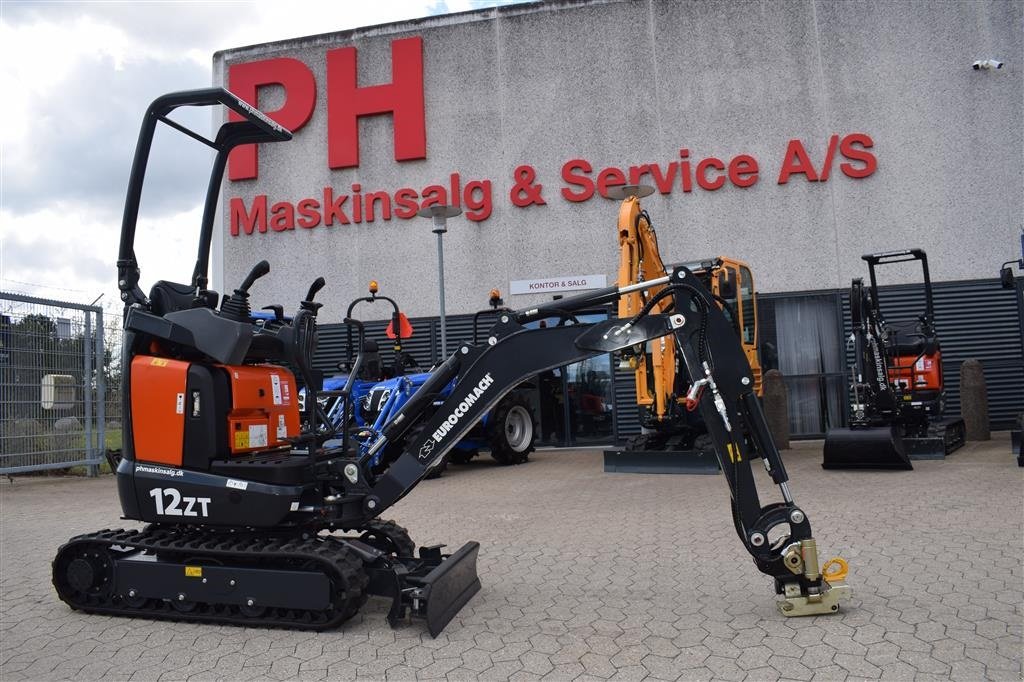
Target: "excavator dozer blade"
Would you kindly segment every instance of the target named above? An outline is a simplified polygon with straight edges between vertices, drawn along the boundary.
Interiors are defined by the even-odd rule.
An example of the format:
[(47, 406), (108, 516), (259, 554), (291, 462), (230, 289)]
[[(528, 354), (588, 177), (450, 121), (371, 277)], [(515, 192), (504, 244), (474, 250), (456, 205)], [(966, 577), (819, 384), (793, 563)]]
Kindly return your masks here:
[(892, 427), (866, 427), (864, 428), (833, 428), (827, 432), (824, 449), (823, 469), (886, 469), (909, 470), (913, 469), (902, 440)]
[(965, 444), (965, 425), (963, 419), (957, 419), (935, 420), (930, 423), (926, 435), (921, 437), (903, 437), (904, 447), (912, 460), (928, 459), (940, 460)]
[(423, 597), (426, 601), (426, 623), (432, 637), (436, 637), (469, 600), (482, 588), (477, 574), (476, 563), (480, 545), (476, 542), (468, 542), (422, 579)]

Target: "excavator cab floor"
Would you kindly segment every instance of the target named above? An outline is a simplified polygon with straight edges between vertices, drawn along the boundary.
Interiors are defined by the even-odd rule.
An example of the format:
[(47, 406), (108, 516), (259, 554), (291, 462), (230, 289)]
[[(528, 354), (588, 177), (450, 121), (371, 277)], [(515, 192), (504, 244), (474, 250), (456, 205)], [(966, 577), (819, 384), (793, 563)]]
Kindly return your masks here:
[(912, 470), (913, 467), (902, 439), (893, 427), (862, 427), (860, 428), (832, 428), (827, 432), (824, 449), (823, 469), (881, 469)]

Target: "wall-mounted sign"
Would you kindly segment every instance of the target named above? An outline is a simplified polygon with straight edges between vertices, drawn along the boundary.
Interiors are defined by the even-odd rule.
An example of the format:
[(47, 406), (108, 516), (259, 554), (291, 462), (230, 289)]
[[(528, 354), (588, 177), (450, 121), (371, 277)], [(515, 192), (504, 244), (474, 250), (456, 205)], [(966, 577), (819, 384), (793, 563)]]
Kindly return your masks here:
[(538, 294), (580, 290), (599, 289), (607, 286), (607, 277), (603, 274), (592, 274), (594, 275), (571, 276), (524, 280), (515, 280), (510, 282), (510, 291), (511, 295), (526, 294)]
[[(830, 134), (823, 158), (814, 158), (801, 138), (788, 139), (783, 153), (781, 140), (773, 143), (779, 150), (770, 157), (759, 159), (750, 154), (715, 156), (690, 152), (697, 141), (675, 140), (647, 163), (597, 166), (582, 156), (565, 160), (559, 169), (521, 163), (503, 177), (464, 177), (457, 169), (425, 186), (364, 187), (361, 182), (341, 182), (338, 175), (331, 185), (310, 187), (303, 193), (283, 197), (256, 192), (248, 201), (240, 196), (228, 196), (229, 233), (232, 237), (348, 225), (415, 219), (419, 209), (446, 203), (463, 209), (466, 220), (479, 223), (491, 217), (495, 203), (506, 200), (515, 208), (547, 205), (549, 200), (583, 203), (619, 185), (652, 184), (661, 195), (751, 188), (764, 176), (786, 186), (792, 179), (824, 184), (833, 175), (859, 179), (871, 176), (878, 166), (873, 138), (862, 131)], [(395, 39), (391, 42), (392, 82), (371, 84), (357, 82), (357, 47), (351, 45), (326, 50), (323, 64), (311, 65), (291, 57), (275, 57), (227, 66), (227, 86), (243, 100), (259, 108), (260, 90), (273, 87), (283, 93), (283, 105), (265, 114), (298, 135), (312, 134), (306, 127), (316, 114), (326, 119), (314, 128), (326, 132), (326, 166), (335, 171), (360, 167), (359, 118), (390, 114), (393, 128), (393, 150), (395, 162), (422, 161), (428, 157), (424, 80), (424, 42), (420, 36)], [(229, 156), (228, 177), (232, 183), (260, 178), (257, 144), (236, 147)], [(325, 102), (323, 111), (317, 113), (317, 101)], [(230, 120), (242, 119), (233, 112)]]

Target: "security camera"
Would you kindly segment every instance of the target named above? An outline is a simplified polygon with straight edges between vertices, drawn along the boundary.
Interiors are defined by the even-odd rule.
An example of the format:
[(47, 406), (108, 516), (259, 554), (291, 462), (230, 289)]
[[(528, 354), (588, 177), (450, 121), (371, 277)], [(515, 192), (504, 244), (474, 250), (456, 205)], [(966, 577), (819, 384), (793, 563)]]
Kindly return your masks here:
[(977, 60), (973, 62), (972, 67), (975, 70), (980, 70), (1001, 69), (1004, 63), (994, 59), (986, 59), (984, 60)]

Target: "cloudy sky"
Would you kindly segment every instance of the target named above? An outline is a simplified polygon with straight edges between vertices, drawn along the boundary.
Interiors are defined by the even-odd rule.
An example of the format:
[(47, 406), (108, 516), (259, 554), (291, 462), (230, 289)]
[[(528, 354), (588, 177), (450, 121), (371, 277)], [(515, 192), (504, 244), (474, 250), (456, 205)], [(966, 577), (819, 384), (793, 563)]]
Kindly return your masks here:
[[(88, 303), (103, 294), (102, 303), (116, 310), (115, 262), (125, 188), (142, 114), (150, 101), (162, 93), (211, 85), (211, 57), (216, 50), (503, 4), (509, 0), (350, 0), (283, 2), (270, 0), (90, 2), (33, 0), (29, 2), (0, 1), (0, 90), (5, 96), (0, 112), (0, 290)], [(181, 146), (180, 134), (172, 145), (157, 138), (146, 186), (136, 248), (140, 263), (164, 262), (165, 271), (143, 272), (144, 288), (156, 278), (189, 281), (204, 182), (196, 182), (208, 168), (208, 158), (200, 145)], [(208, 117), (195, 122), (209, 129)]]

